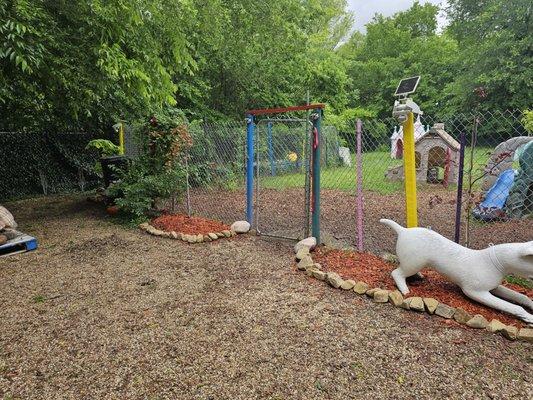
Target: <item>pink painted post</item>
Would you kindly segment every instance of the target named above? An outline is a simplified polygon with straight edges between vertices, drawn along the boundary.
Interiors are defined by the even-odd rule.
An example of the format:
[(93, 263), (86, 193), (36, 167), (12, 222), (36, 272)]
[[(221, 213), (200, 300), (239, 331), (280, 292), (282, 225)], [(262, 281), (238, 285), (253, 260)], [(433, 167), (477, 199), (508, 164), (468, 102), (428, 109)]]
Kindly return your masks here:
[(356, 190), (357, 192), (356, 196), (357, 210), (357, 247), (358, 251), (363, 251), (363, 201), (362, 162), (362, 121), (358, 118), (356, 125), (356, 140), (357, 144), (356, 153), (357, 182)]

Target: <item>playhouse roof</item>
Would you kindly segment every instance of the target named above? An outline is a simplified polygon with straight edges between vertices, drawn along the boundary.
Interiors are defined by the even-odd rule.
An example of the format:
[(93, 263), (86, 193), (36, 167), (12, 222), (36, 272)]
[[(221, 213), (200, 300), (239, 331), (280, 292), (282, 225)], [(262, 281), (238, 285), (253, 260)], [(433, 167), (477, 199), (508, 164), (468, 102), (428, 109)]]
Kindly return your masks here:
[(460, 148), (460, 143), (456, 141), (453, 137), (444, 130), (444, 123), (435, 123), (431, 129), (415, 140), (415, 144), (423, 139), (428, 136), (436, 134), (446, 142), (448, 146), (454, 150), (458, 151)]

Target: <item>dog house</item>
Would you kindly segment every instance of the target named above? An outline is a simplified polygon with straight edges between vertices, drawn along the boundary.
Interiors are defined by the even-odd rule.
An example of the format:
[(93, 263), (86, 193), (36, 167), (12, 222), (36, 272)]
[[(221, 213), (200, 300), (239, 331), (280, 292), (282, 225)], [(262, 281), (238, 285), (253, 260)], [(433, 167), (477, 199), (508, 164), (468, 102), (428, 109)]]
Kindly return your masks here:
[[(443, 123), (437, 123), (424, 133), (417, 132), (415, 126), (415, 150), (416, 180), (429, 183), (444, 183), (457, 182), (458, 176), (459, 155), (460, 145), (454, 138), (445, 131)], [(403, 180), (404, 176), (403, 165), (389, 168), (386, 173), (386, 177), (391, 180)], [(398, 151), (399, 145), (394, 151), (395, 158), (400, 158), (404, 156)]]

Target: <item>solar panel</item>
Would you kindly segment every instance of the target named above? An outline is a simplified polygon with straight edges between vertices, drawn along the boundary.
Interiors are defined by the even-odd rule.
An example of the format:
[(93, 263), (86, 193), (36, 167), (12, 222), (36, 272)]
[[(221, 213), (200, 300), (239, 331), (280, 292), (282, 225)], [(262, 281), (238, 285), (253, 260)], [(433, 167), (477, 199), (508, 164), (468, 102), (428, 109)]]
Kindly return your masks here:
[(401, 80), (396, 90), (395, 95), (396, 96), (405, 96), (409, 94), (414, 93), (417, 87), (420, 80), (420, 76), (413, 76), (415, 77), (406, 78)]

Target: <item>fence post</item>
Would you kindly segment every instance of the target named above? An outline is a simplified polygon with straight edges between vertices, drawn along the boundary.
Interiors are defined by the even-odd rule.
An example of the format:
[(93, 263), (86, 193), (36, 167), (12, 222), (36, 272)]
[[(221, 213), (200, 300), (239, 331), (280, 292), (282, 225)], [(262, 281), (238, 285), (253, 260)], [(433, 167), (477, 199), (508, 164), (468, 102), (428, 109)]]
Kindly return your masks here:
[(275, 176), (276, 174), (276, 168), (274, 160), (273, 140), (273, 136), (272, 129), (273, 125), (272, 122), (268, 122), (267, 125), (267, 132), (268, 150), (268, 154), (271, 172), (271, 176)]
[(357, 209), (357, 247), (358, 251), (362, 252), (364, 248), (363, 245), (363, 201), (362, 184), (363, 186), (362, 177), (362, 121), (359, 119), (357, 119), (356, 128), (356, 153), (357, 183), (357, 193), (356, 197)]
[(252, 226), (253, 222), (253, 179), (254, 157), (254, 116), (250, 114), (246, 116), (247, 130), (246, 165), (246, 219)]
[(407, 121), (403, 123), (404, 145), (404, 178), (405, 192), (406, 214), (407, 227), (417, 227), (418, 223), (417, 212), (416, 173), (416, 166), (414, 132), (414, 116), (412, 112), (409, 112)]
[(318, 244), (320, 241), (320, 156), (320, 141), (321, 129), (322, 109), (315, 109), (312, 118), (313, 128), (312, 151), (312, 201), (311, 205), (312, 219), (312, 234), (316, 239)]
[(462, 199), (463, 183), (464, 167), (465, 139), (465, 135), (464, 131), (461, 131), (460, 136), (460, 148), (458, 172), (458, 181), (456, 201), (456, 206), (455, 229), (455, 234), (454, 239), (456, 243), (460, 243), (460, 229), (462, 206)]

